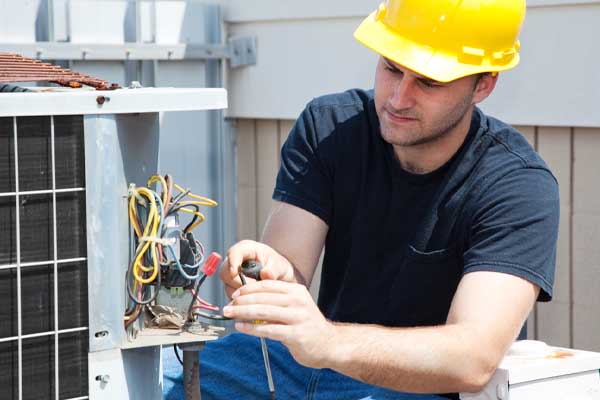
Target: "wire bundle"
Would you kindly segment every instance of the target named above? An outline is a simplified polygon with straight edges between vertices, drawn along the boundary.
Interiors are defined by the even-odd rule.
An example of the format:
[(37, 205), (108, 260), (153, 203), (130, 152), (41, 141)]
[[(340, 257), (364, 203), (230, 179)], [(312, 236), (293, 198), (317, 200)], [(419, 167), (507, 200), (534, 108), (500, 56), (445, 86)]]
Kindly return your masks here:
[[(163, 282), (161, 267), (168, 267), (174, 262), (180, 275), (195, 286), (195, 290), (190, 310), (196, 301), (200, 307), (214, 310), (214, 307), (200, 299), (197, 295), (199, 285), (207, 276), (212, 274), (218, 265), (218, 261), (212, 260), (210, 268), (200, 268), (204, 261), (204, 246), (190, 233), (206, 219), (200, 210), (201, 206), (215, 207), (218, 203), (208, 198), (194, 194), (175, 183), (170, 175), (152, 175), (147, 182), (147, 187), (130, 186), (128, 214), (134, 232), (135, 252), (126, 274), (127, 292), (131, 301), (125, 315), (125, 328), (129, 327), (139, 316), (144, 306), (155, 301)], [(178, 242), (173, 236), (182, 240), (189, 240), (193, 242), (189, 247), (194, 263), (182, 265), (173, 246)], [(175, 218), (180, 211), (194, 215), (192, 219), (181, 231), (167, 223), (170, 217)], [(149, 188), (154, 184), (159, 184), (161, 191), (160, 195)]]

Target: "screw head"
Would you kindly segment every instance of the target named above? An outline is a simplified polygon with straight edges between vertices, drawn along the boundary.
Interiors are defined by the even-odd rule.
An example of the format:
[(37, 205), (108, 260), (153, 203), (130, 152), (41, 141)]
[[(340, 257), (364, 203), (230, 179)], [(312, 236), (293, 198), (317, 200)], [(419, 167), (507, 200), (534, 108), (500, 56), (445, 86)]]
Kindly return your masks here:
[(103, 384), (108, 384), (110, 380), (110, 376), (108, 374), (105, 374), (101, 375), (97, 375), (95, 379)]
[(503, 400), (507, 399), (507, 389), (505, 385), (503, 384), (498, 384), (496, 387), (496, 396), (498, 400)]

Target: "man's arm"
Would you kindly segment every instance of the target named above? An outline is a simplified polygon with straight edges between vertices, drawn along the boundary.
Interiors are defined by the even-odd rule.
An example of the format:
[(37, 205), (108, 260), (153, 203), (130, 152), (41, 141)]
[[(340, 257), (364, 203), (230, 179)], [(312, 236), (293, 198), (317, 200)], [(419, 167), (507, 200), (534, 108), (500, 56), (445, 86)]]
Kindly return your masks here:
[(340, 344), (331, 348), (325, 362), (331, 368), (365, 382), (399, 390), (422, 393), (477, 392), (488, 382), (510, 345), (515, 340), (537, 297), (540, 288), (523, 279), (509, 274), (490, 272), (475, 272), (463, 276), (453, 300), (446, 325), (433, 327), (409, 328), (384, 328), (375, 326), (337, 325), (335, 342)]
[(266, 324), (257, 325), (243, 322), (236, 322), (236, 328), (242, 332), (283, 341), (298, 362), (313, 368), (329, 368), (367, 383), (402, 391), (422, 393), (478, 392), (488, 381), (526, 319), (538, 295), (539, 288), (526, 280), (508, 274), (483, 271), (470, 273), (462, 278), (454, 298), (446, 325), (433, 327), (403, 328), (390, 328), (372, 325), (338, 324), (326, 320), (312, 300), (305, 287), (284, 282), (270, 281), (253, 282), (234, 293), (232, 304), (224, 309), (225, 315), (241, 320), (265, 320)]
[(250, 259), (259, 261), (263, 266), (261, 274), (261, 279), (273, 279), (293, 283), (299, 283), (308, 287), (310, 284), (323, 247), (328, 228), (327, 224), (318, 217), (298, 207), (285, 203), (274, 201), (264, 229), (262, 243), (246, 240), (237, 243), (228, 251), (226, 259), (220, 273), (229, 297), (241, 284), (238, 275), (240, 266), (243, 261)]
[(274, 201), (262, 235), (262, 242), (274, 249), (289, 261), (294, 270), (295, 281), (309, 287), (311, 283), (325, 240), (328, 230), (328, 225), (318, 217), (298, 207), (285, 203)]

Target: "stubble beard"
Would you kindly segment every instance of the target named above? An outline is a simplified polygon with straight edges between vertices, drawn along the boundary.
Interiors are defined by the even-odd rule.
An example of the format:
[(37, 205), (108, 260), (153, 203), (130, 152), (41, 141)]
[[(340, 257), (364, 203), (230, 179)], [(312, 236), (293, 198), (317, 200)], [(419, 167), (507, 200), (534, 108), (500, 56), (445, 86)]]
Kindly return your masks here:
[[(387, 123), (380, 117), (382, 138), (394, 146), (409, 147), (419, 146), (436, 142), (450, 133), (462, 122), (471, 105), (472, 96), (465, 96), (462, 101), (453, 108), (442, 118), (432, 121), (431, 127), (421, 127), (402, 135), (398, 138), (394, 137), (394, 130), (393, 123)], [(394, 111), (397, 115), (407, 114), (407, 112), (402, 110)], [(417, 121), (423, 121), (421, 117)]]

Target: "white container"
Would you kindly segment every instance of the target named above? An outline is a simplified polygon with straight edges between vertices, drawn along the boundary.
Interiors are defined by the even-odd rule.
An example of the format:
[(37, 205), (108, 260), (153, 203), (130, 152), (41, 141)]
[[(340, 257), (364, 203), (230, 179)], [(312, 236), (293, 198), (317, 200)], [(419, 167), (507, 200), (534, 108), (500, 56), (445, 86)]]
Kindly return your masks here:
[(600, 400), (600, 353), (577, 350), (550, 347), (542, 342), (532, 341), (521, 341), (515, 343), (483, 391), (475, 394), (461, 393), (459, 399), (468, 400)]

